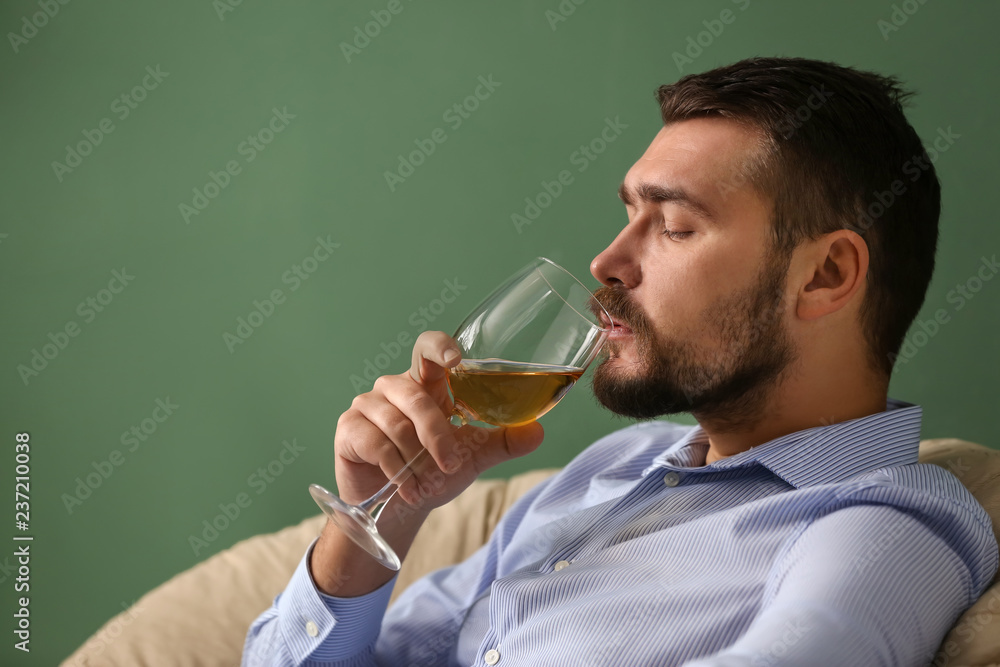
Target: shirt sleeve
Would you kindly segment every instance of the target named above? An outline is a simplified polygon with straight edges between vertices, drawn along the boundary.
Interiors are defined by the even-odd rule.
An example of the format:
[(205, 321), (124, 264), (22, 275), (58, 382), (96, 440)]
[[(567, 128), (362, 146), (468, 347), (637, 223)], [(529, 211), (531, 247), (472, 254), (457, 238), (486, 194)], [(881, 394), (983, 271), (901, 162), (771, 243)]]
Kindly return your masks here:
[(524, 517), (531, 503), (550, 482), (551, 477), (524, 494), (503, 516), (487, 543), (462, 563), (433, 572), (409, 586), (386, 614), (396, 577), (368, 595), (349, 598), (340, 598), (323, 594), (316, 587), (307, 566), (315, 541), (310, 545), (286, 588), (268, 609), (253, 622), (245, 640), (242, 667), (302, 666), (363, 667), (378, 665), (446, 665), (453, 656), (464, 616), (472, 601), (495, 580), (503, 548)]
[(885, 505), (857, 505), (835, 511), (813, 522), (788, 549), (769, 577), (761, 610), (745, 634), (719, 654), (687, 663), (685, 667), (787, 666), (798, 665), (857, 666), (928, 665), (948, 630), (981, 592), (969, 568), (950, 543), (922, 521), (904, 511)]
[(374, 646), (396, 577), (371, 593), (359, 597), (343, 598), (326, 595), (318, 590), (308, 569), (308, 562), (316, 539), (307, 550), (284, 591), (276, 597), (272, 606), (258, 617), (250, 627), (245, 642), (241, 666), (246, 667), (307, 666), (358, 667), (378, 664), (374, 657)]

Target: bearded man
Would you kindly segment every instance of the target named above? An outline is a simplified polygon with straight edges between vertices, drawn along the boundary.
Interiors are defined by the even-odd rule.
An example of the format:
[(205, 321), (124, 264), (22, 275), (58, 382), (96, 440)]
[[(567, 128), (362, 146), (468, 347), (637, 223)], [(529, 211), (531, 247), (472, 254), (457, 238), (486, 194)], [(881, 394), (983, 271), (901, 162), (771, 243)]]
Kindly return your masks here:
[[(684, 665), (691, 667), (750, 665), (927, 665), (948, 629), (984, 590), (997, 570), (998, 550), (987, 514), (954, 476), (940, 467), (917, 463), (922, 409), (887, 396), (895, 356), (922, 304), (933, 273), (941, 190), (927, 153), (901, 109), (908, 95), (896, 79), (820, 61), (790, 58), (756, 58), (681, 79), (656, 91), (664, 124), (618, 188), (629, 220), (590, 267), (603, 286), (595, 295), (611, 316), (607, 356), (593, 372), (593, 392), (606, 409), (642, 421), (600, 439), (511, 507), (485, 546), (463, 563), (433, 573), (409, 587), (386, 612), (395, 578), (332, 525), (310, 546), (287, 588), (249, 630), (243, 663), (293, 665)], [(403, 558), (426, 513), (458, 495), (486, 468), (537, 449), (544, 436), (538, 423), (506, 428), (450, 427), (446, 369), (460, 363), (460, 349), (444, 332), (424, 332), (415, 343), (409, 372), (381, 378), (340, 417), (334, 441), (339, 495), (352, 504), (368, 498), (423, 447), (434, 462), (405, 483), (390, 503), (407, 508), (408, 520), (380, 522), (380, 529)], [(652, 418), (689, 411), (699, 424), (686, 426)], [(465, 437), (484, 442), (470, 458), (457, 456)], [(594, 224), (579, 233), (606, 233)]]

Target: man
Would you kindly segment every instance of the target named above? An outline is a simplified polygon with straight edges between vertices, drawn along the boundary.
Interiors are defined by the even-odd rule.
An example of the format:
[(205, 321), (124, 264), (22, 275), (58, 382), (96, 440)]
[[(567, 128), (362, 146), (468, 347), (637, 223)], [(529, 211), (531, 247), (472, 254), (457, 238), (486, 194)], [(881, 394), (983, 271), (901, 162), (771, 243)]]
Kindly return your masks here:
[[(629, 221), (590, 267), (604, 286), (596, 294), (616, 322), (606, 358), (594, 371), (593, 390), (603, 406), (639, 420), (688, 410), (698, 419), (696, 428), (649, 420), (605, 436), (513, 506), (484, 547), (464, 563), (429, 575), (409, 588), (386, 614), (393, 576), (330, 524), (309, 549), (285, 592), (249, 628), (244, 664), (419, 665), (927, 665), (947, 630), (984, 590), (997, 568), (998, 552), (987, 515), (950, 472), (916, 462), (922, 408), (886, 397), (893, 360), (924, 299), (934, 265), (941, 191), (933, 167), (900, 106), (906, 96), (896, 80), (810, 59), (753, 59), (682, 79), (657, 91), (664, 125), (620, 185)], [(351, 503), (367, 498), (424, 446), (435, 463), (406, 482), (380, 519), (380, 528), (403, 558), (426, 513), (457, 495), (485, 469), (538, 448), (544, 434), (538, 424), (498, 429), (450, 428), (445, 369), (459, 363), (457, 344), (441, 331), (419, 336), (408, 373), (382, 377), (341, 416), (334, 440), (339, 495)]]

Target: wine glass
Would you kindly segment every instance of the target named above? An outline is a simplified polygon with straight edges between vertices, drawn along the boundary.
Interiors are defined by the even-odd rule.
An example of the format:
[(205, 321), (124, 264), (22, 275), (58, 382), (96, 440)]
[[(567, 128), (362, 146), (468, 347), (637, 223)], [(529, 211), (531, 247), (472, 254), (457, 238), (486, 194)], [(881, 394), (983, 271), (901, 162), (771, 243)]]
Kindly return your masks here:
[[(452, 336), (462, 350), (462, 362), (448, 371), (447, 382), (454, 401), (452, 423), (456, 428), (474, 420), (497, 426), (514, 426), (528, 423), (544, 415), (561, 400), (599, 353), (609, 333), (603, 323), (613, 326), (611, 318), (589, 290), (568, 271), (549, 259), (539, 257), (504, 282), (470, 313)], [(383, 508), (428, 451), (423, 449), (389, 480), (379, 492), (357, 505), (350, 505), (318, 484), (309, 485), (311, 496), (340, 529), (387, 568), (398, 571), (401, 560), (377, 530), (376, 523)]]

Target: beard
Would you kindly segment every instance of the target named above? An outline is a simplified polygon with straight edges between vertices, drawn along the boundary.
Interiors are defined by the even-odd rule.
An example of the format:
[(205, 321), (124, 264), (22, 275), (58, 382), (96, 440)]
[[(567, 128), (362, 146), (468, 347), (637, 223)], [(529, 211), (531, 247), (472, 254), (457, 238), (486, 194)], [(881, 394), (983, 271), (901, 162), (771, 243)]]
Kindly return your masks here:
[[(595, 396), (601, 404), (616, 414), (637, 419), (651, 419), (663, 415), (689, 412), (700, 421), (711, 421), (714, 427), (725, 431), (750, 427), (762, 420), (770, 393), (797, 357), (796, 349), (783, 324), (783, 288), (791, 253), (768, 252), (754, 284), (710, 305), (703, 315), (703, 325), (697, 333), (685, 339), (678, 337), (658, 337), (649, 320), (633, 301), (628, 289), (618, 286), (600, 288), (594, 295), (615, 320), (631, 329), (633, 335), (626, 341), (607, 341), (604, 352), (608, 357), (594, 370), (592, 386)], [(633, 345), (639, 362), (625, 367), (618, 358), (624, 345)], [(698, 343), (699, 338), (713, 344)]]

